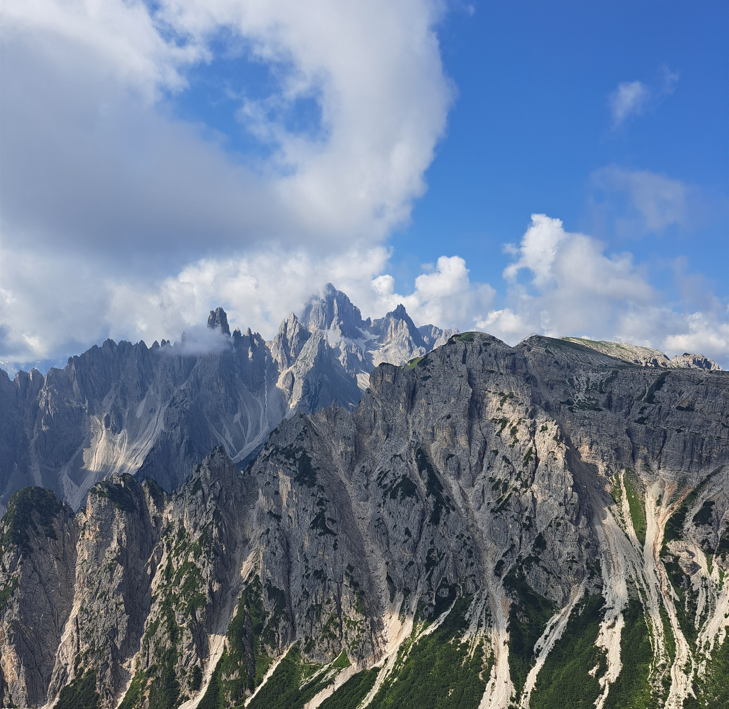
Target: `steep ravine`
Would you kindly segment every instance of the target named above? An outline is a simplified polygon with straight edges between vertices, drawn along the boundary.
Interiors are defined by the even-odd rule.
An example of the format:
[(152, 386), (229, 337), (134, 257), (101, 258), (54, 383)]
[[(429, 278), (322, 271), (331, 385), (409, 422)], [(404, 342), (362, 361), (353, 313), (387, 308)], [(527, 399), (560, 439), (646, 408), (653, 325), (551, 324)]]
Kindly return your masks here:
[(218, 446), (173, 494), (124, 474), (96, 484), (77, 515), (47, 491), (32, 487), (15, 494), (0, 525), (0, 703), (7, 706), (211, 709), (221, 707), (354, 709), (358, 707), (535, 707), (721, 707), (729, 698), (728, 588), (729, 554), (729, 376), (721, 372), (681, 369), (661, 371), (616, 359), (576, 343), (534, 337), (512, 348), (487, 335), (466, 333), (405, 367), (382, 364), (371, 373), (369, 389), (355, 410), (333, 407), (283, 421), (243, 471)]

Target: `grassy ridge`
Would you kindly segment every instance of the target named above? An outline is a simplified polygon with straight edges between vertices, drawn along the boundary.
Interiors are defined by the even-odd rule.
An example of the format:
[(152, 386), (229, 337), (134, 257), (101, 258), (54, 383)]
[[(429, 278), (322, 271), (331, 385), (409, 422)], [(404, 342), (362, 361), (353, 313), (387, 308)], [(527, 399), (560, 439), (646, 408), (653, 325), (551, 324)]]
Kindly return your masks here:
[(320, 669), (319, 665), (308, 664), (303, 661), (298, 644), (294, 645), (279, 664), (273, 674), (259, 692), (248, 704), (248, 709), (300, 709), (334, 679), (326, 673), (307, 683), (306, 679)]
[(197, 709), (216, 709), (229, 706), (238, 706), (261, 682), (264, 675), (271, 663), (271, 659), (266, 653), (261, 639), (268, 616), (265, 611), (263, 601), (263, 592), (260, 579), (256, 576), (246, 588), (240, 598), (236, 613), (226, 635), (226, 647), (215, 669), (207, 689)]
[(695, 680), (693, 687), (696, 698), (690, 697), (685, 700), (683, 709), (725, 709), (729, 704), (729, 636), (727, 636), (719, 649), (715, 647), (711, 658), (708, 662), (705, 675)]
[(56, 709), (97, 709), (99, 705), (100, 696), (96, 689), (96, 681), (97, 673), (94, 669), (75, 679), (68, 685), (61, 690), (58, 701), (56, 704)]
[(365, 670), (354, 675), (336, 691), (333, 695), (328, 698), (320, 705), (320, 709), (356, 709), (360, 703), (372, 689), (376, 681), (380, 669), (376, 667), (369, 670)]
[(31, 527), (39, 534), (55, 540), (57, 538), (52, 522), (65, 506), (52, 491), (38, 487), (26, 487), (14, 493), (11, 497), (0, 527), (0, 551), (5, 551), (11, 546), (17, 547), (20, 552), (29, 552)]
[(641, 489), (640, 481), (632, 470), (627, 470), (624, 476), (624, 483), (631, 519), (636, 536), (641, 544), (644, 545), (647, 526), (646, 516)]
[(508, 629), (509, 633), (509, 663), (511, 678), (517, 693), (521, 692), (529, 672), (535, 660), (534, 647), (537, 641), (544, 631), (549, 620), (556, 611), (556, 605), (533, 590), (527, 582), (521, 570), (512, 569), (504, 580), (504, 586), (511, 591), (515, 599), (510, 608)]

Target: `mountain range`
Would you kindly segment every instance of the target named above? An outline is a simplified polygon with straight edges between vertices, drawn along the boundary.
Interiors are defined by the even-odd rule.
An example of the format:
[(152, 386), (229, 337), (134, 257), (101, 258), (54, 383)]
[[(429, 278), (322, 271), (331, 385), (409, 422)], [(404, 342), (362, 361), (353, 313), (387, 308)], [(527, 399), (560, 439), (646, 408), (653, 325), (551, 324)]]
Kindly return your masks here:
[[(181, 348), (158, 366), (166, 378), (187, 370), (187, 387), (181, 385), (166, 401), (162, 430), (150, 448), (174, 450), (172, 425), (186, 426), (185, 436), (203, 421), (206, 433), (174, 461), (181, 465), (212, 441), (214, 447), (188, 470), (164, 477), (164, 469), (142, 461), (132, 474), (109, 471), (89, 487), (77, 511), (52, 489), (33, 485), (13, 492), (0, 525), (0, 705), (75, 709), (693, 708), (729, 705), (729, 376), (709, 360), (690, 354), (674, 361), (653, 356), (643, 347), (533, 336), (513, 347), (483, 333), (425, 333), (410, 325), (402, 309), (379, 321), (365, 321), (333, 290), (311, 304), (301, 319), (289, 318), (270, 345), (250, 334), (232, 334), (221, 309), (211, 313), (208, 334), (157, 348), (105, 344), (125, 368), (76, 367), (73, 359), (65, 371), (78, 385), (62, 391), (82, 402), (81, 385), (94, 392), (91, 376), (78, 377), (78, 371), (104, 373), (113, 384), (88, 419), (125, 412), (114, 424), (120, 437), (134, 419), (143, 419), (152, 381), (161, 400), (163, 375), (147, 381), (141, 361)], [(269, 399), (280, 396), (278, 426), (246, 448), (222, 433), (235, 417), (237, 382), (267, 382)], [(264, 374), (256, 381), (245, 363), (260, 362)], [(338, 402), (333, 394), (354, 385), (351, 399)], [(258, 407), (258, 432), (271, 425)], [(374, 361), (400, 353), (397, 364)]]
[(262, 445), (269, 433), (283, 420), (297, 411), (308, 413), (333, 404), (354, 408), (367, 386), (369, 374), (381, 361), (400, 365), (444, 343), (456, 331), (427, 326), (417, 328), (401, 305), (381, 319), (365, 319), (345, 294), (328, 284), (321, 295), (311, 298), (300, 318), (292, 313), (270, 343), (251, 331), (230, 330), (224, 309), (211, 311), (206, 331), (184, 334), (178, 343), (106, 342), (70, 359), (65, 369), (50, 369), (44, 377), (38, 370), (17, 373), (13, 381), (0, 369), (0, 514), (13, 491), (32, 484), (53, 490), (76, 510), (96, 482), (114, 474), (130, 474), (153, 479), (169, 492), (176, 488), (215, 445), (221, 445), (234, 462), (243, 461)]

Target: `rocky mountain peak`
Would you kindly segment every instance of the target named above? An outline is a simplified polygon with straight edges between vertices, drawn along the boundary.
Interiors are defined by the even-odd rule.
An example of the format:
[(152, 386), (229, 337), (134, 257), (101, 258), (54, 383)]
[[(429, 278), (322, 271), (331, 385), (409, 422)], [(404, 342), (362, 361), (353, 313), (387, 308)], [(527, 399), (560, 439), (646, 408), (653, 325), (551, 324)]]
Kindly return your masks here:
[(211, 310), (208, 318), (207, 327), (214, 330), (216, 329), (220, 330), (223, 334), (230, 336), (230, 330), (225, 310), (221, 307), (217, 307), (214, 311)]
[(283, 369), (287, 368), (294, 364), (304, 345), (310, 337), (310, 333), (301, 323), (295, 314), (292, 311), (287, 319), (282, 322), (271, 346), (271, 355), (273, 360)]
[(389, 312), (382, 318), (368, 322), (369, 328), (380, 336), (380, 341), (386, 343), (398, 338), (405, 338), (412, 342), (410, 346), (428, 348), (420, 332), (406, 311), (404, 305), (400, 304), (394, 310)]
[(362, 328), (366, 327), (360, 310), (353, 304), (345, 293), (337, 289), (329, 282), (323, 289), (321, 295), (314, 296), (306, 305), (301, 319), (306, 328), (311, 332), (318, 330), (326, 331), (332, 329), (339, 330), (343, 336), (353, 339), (358, 339), (362, 337)]

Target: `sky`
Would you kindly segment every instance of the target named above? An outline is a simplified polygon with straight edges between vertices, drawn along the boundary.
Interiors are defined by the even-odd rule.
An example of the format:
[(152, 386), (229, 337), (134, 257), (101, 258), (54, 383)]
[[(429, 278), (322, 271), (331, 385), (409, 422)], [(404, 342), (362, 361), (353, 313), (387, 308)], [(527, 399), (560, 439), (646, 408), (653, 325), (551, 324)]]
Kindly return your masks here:
[(281, 321), (329, 282), (347, 293), (365, 316), (379, 317), (402, 302), (416, 323), (487, 331), (513, 345), (533, 333), (632, 342), (675, 354), (699, 352), (729, 367), (729, 7), (726, 2), (642, 2), (382, 0), (354, 3), (328, 0), (6, 0), (0, 6), (0, 363), (7, 370), (63, 366), (67, 358), (105, 340), (178, 340), (182, 332), (205, 323), (209, 309), (224, 306), (231, 324), (273, 338)]

